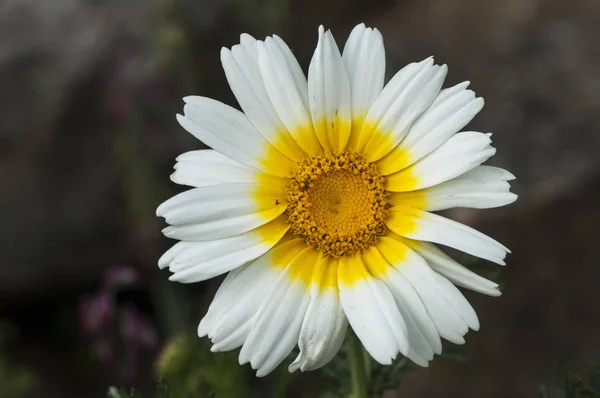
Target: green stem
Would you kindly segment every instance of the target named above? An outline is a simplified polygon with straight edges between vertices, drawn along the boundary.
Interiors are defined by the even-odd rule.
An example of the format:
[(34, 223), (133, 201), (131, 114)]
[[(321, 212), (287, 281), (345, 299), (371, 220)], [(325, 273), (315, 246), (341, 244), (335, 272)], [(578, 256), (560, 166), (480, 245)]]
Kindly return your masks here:
[(368, 398), (368, 391), (370, 375), (370, 358), (364, 349), (359, 339), (353, 333), (348, 336), (348, 356), (350, 364), (351, 378), (351, 391), (348, 398)]

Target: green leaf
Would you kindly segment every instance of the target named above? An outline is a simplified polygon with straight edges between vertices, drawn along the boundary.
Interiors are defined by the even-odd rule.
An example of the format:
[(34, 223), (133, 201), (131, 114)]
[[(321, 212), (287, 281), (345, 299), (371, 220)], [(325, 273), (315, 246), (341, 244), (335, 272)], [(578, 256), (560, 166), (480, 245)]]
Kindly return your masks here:
[(549, 397), (546, 385), (544, 384), (540, 384), (538, 388), (538, 397), (541, 398), (549, 398)]
[(398, 357), (391, 365), (387, 366), (380, 365), (375, 363), (372, 372), (371, 395), (372, 396), (380, 397), (387, 389), (396, 389), (401, 383), (404, 373), (414, 369), (414, 366), (408, 358), (402, 357)]
[(588, 376), (590, 387), (594, 390), (598, 392), (600, 392), (600, 365), (597, 363), (593, 361), (592, 360), (588, 366)]
[[(587, 383), (578, 375), (569, 371), (564, 362), (559, 361), (554, 365), (555, 377), (555, 383), (563, 393), (563, 398), (600, 398), (600, 368), (593, 362), (590, 363), (588, 367), (588, 377), (589, 381)], [(550, 398), (546, 389), (546, 386), (542, 384), (538, 390), (540, 398)]]
[(107, 398), (140, 398), (140, 394), (134, 389), (130, 389), (129, 391), (124, 389), (118, 389), (117, 387), (111, 386), (113, 387), (110, 387), (107, 394)]

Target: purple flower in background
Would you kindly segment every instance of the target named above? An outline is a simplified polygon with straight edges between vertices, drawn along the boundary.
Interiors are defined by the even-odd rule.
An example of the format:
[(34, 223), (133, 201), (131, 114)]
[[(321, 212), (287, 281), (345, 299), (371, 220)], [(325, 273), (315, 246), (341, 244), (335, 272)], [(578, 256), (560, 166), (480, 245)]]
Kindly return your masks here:
[(136, 307), (129, 303), (126, 303), (121, 310), (122, 322), (121, 332), (125, 343), (131, 346), (134, 346), (146, 348), (153, 348), (157, 346), (158, 342), (158, 337), (153, 326), (148, 318), (139, 312)]
[(110, 295), (103, 291), (99, 291), (98, 293), (81, 297), (79, 304), (79, 314), (80, 326), (83, 337), (91, 343), (94, 353), (100, 360), (107, 361), (111, 361), (114, 356), (113, 344), (111, 342), (111, 337), (109, 332), (111, 319), (113, 318), (113, 301)]
[(130, 380), (135, 377), (139, 363), (139, 358), (143, 351), (152, 352), (158, 347), (158, 335), (155, 327), (150, 318), (141, 311), (137, 302), (129, 297), (126, 293), (143, 291), (145, 281), (135, 268), (127, 266), (116, 266), (108, 269), (104, 274), (100, 287), (97, 292), (81, 297), (79, 304), (79, 318), (81, 331), (84, 339), (89, 342), (95, 355), (103, 362), (119, 365), (122, 369), (120, 373)]
[(131, 267), (125, 266), (116, 266), (110, 268), (105, 272), (104, 277), (104, 287), (107, 289), (113, 289), (118, 288), (121, 286), (136, 286), (142, 284), (142, 278), (139, 272), (135, 269)]

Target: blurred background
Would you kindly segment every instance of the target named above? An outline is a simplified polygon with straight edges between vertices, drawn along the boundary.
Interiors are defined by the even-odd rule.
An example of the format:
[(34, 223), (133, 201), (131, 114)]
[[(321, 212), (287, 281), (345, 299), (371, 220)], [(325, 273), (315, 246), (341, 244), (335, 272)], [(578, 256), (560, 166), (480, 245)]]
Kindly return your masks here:
[(190, 94), (209, 96), (237, 107), (219, 63), (219, 48), (236, 44), (244, 31), (260, 38), (275, 32), (285, 39), (306, 70), (316, 42), (319, 23), (332, 30), (341, 48), (352, 26), (362, 21), (384, 33), (388, 78), (405, 64), (434, 54), (437, 62), (450, 65), (446, 86), (470, 79), (472, 89), (487, 101), (484, 109), (469, 127), (477, 131), (491, 131), (498, 153), (489, 163), (509, 169), (518, 177), (513, 186), (520, 200), (505, 208), (482, 211), (455, 210), (450, 215), (493, 236), (512, 250), (504, 270), (488, 263), (476, 267), (502, 284), (503, 295), (497, 299), (466, 293), (481, 317), (481, 331), (469, 334), (461, 354), (466, 361), (435, 360), (429, 368), (406, 373), (397, 392), (389, 391), (385, 397), (536, 397), (539, 383), (549, 379), (554, 361), (563, 360), (582, 373), (588, 360), (600, 358), (600, 266), (598, 250), (600, 205), (600, 0), (0, 0), (0, 333), (0, 398), (104, 397), (109, 386), (134, 387), (149, 395), (158, 377), (184, 371), (189, 383), (249, 383), (249, 390), (261, 391), (265, 384), (291, 383), (294, 387), (277, 396), (314, 397), (325, 382), (322, 372), (303, 374), (291, 379), (284, 370), (259, 381), (252, 379), (248, 366), (238, 367), (234, 357), (210, 355), (204, 342), (191, 338), (220, 280), (186, 286), (171, 284), (155, 265), (159, 255), (172, 244), (159, 233), (164, 224), (154, 216), (156, 205), (182, 189), (168, 179), (177, 154), (204, 147), (177, 125), (174, 115), (182, 109), (181, 97)]

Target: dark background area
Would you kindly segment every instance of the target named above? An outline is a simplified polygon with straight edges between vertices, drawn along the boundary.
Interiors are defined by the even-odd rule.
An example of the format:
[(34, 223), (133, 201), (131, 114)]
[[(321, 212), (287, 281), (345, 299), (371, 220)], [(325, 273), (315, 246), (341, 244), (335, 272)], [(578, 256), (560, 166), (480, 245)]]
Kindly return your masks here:
[[(11, 339), (4, 352), (14, 366), (28, 369), (38, 381), (31, 397), (102, 397), (109, 385), (135, 385), (143, 389), (152, 384), (153, 360), (167, 337), (183, 330), (193, 333), (218, 280), (185, 287), (173, 286), (155, 265), (159, 256), (171, 243), (159, 233), (164, 224), (153, 215), (157, 205), (180, 189), (167, 179), (177, 154), (203, 147), (176, 124), (174, 115), (182, 109), (181, 97), (192, 93), (212, 97), (237, 107), (218, 60), (221, 46), (233, 46), (244, 31), (260, 38), (275, 32), (287, 41), (306, 70), (316, 43), (318, 24), (331, 29), (341, 48), (352, 26), (362, 21), (382, 31), (386, 48), (388, 78), (405, 64), (434, 55), (437, 62), (449, 64), (448, 85), (470, 79), (472, 89), (486, 100), (486, 106), (468, 128), (492, 132), (497, 154), (489, 163), (509, 169), (518, 177), (513, 186), (520, 200), (505, 208), (484, 211), (456, 210), (448, 214), (492, 236), (513, 250), (504, 269), (485, 264), (485, 272), (496, 273), (504, 292), (498, 299), (467, 294), (481, 318), (481, 331), (469, 334), (464, 351), (469, 359), (464, 365), (435, 360), (430, 368), (406, 374), (398, 396), (441, 397), (535, 397), (538, 384), (548, 378), (554, 360), (567, 360), (578, 371), (591, 359), (600, 358), (600, 269), (598, 257), (600, 207), (600, 0), (187, 0), (0, 0), (0, 318), (8, 321)], [(99, 355), (80, 315), (85, 297), (103, 290), (110, 269), (136, 269), (138, 281), (117, 295), (114, 304), (135, 303), (138, 331), (150, 330), (155, 336), (141, 343), (134, 376), (123, 379), (122, 362)], [(320, 382), (311, 375), (300, 375), (307, 385)]]

